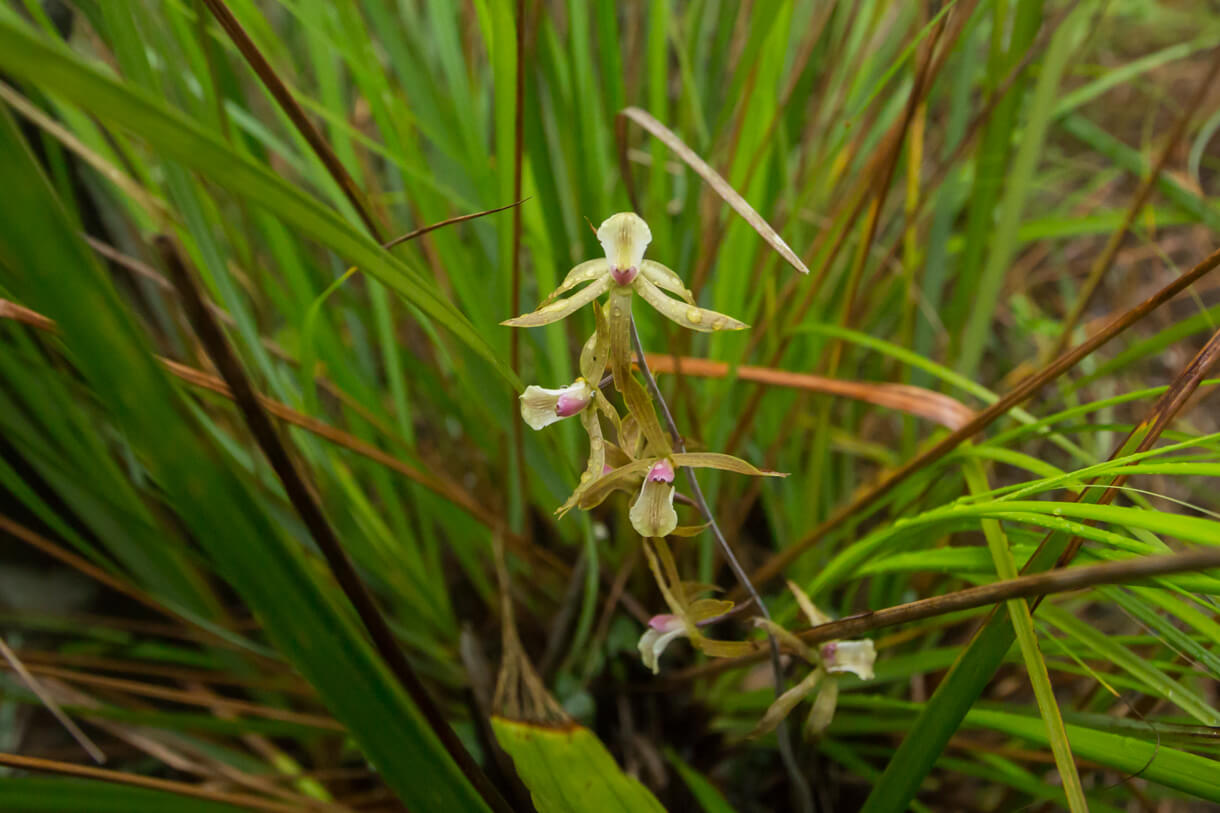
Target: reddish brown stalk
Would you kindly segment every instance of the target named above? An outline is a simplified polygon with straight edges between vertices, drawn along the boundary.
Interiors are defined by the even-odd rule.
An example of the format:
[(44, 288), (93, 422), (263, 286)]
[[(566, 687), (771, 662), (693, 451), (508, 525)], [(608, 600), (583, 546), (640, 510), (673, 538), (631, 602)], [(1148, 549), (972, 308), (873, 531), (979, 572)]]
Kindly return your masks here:
[(886, 382), (861, 382), (747, 365), (732, 366), (725, 362), (691, 357), (649, 353), (645, 356), (653, 372), (683, 374), (697, 377), (724, 378), (732, 375), (741, 380), (851, 398), (931, 420), (951, 429), (957, 429), (968, 423), (976, 412), (950, 396), (920, 387)]
[(1099, 332), (1020, 383), (1001, 399), (978, 413), (974, 419), (884, 477), (872, 488), (838, 510), (799, 540), (773, 556), (753, 574), (753, 582), (762, 584), (777, 576), (793, 561), (808, 550), (824, 536), (879, 500), (907, 478), (938, 460), (961, 443), (983, 430), (998, 418), (1035, 395), (1047, 385), (1071, 369), (1083, 359), (1107, 343), (1153, 311), (1185, 290), (1197, 280), (1220, 264), (1220, 249), (1139, 305), (1114, 318)]
[[(1171, 574), (1220, 568), (1220, 548), (1205, 548), (1172, 555), (1136, 557), (1120, 561), (1036, 573), (898, 605), (880, 610), (856, 614), (795, 633), (800, 639), (809, 644), (857, 637), (867, 632), (971, 609), (993, 606), (1010, 599), (1029, 599), (1101, 585), (1133, 583)], [(755, 643), (757, 652), (739, 659), (726, 659), (676, 673), (671, 678), (676, 681), (709, 676), (764, 660), (768, 656), (765, 647)]]

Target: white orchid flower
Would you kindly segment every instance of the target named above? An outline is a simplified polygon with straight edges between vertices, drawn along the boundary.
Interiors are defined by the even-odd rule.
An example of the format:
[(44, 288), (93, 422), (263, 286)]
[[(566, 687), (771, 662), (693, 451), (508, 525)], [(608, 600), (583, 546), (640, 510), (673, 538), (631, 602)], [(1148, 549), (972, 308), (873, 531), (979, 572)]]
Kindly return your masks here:
[(533, 430), (539, 430), (562, 419), (578, 414), (590, 404), (594, 396), (594, 390), (583, 377), (578, 377), (574, 382), (566, 387), (555, 389), (544, 388), (536, 385), (529, 385), (519, 398), (522, 418)]
[(643, 537), (663, 537), (669, 535), (677, 526), (678, 517), (673, 505), (675, 493), (674, 480), (675, 472), (673, 462), (667, 458), (661, 458), (652, 465), (644, 479), (639, 495), (630, 509), (629, 518), (633, 527)]
[[(840, 688), (836, 674), (851, 673), (863, 680), (874, 680), (875, 645), (872, 640), (832, 641), (825, 643), (814, 653), (796, 636), (767, 620), (759, 619), (755, 623), (768, 629), (801, 656), (815, 666), (806, 678), (773, 702), (750, 736), (757, 736), (771, 731), (804, 699), (817, 692), (803, 729), (806, 738), (819, 737), (831, 723), (836, 707)], [(815, 627), (830, 621), (830, 617), (821, 611), (795, 583), (788, 581), (788, 586), (809, 623)]]
[(659, 614), (649, 620), (649, 628), (640, 638), (638, 646), (643, 663), (655, 674), (659, 674), (659, 657), (672, 640), (687, 636), (686, 625), (679, 616), (671, 614)]
[[(536, 310), (501, 323), (512, 327), (535, 327), (557, 322), (609, 291), (612, 295), (610, 311), (611, 333), (616, 323), (626, 325), (630, 317), (630, 299), (633, 292), (638, 294), (657, 311), (683, 327), (703, 332), (744, 329), (748, 326), (732, 317), (695, 306), (693, 296), (676, 273), (662, 264), (642, 258), (651, 239), (651, 231), (644, 220), (633, 212), (620, 212), (606, 219), (596, 231), (606, 257), (587, 261), (574, 267), (559, 286)], [(586, 287), (571, 296), (559, 297), (586, 282)], [(680, 300), (667, 296), (665, 291), (677, 294)]]

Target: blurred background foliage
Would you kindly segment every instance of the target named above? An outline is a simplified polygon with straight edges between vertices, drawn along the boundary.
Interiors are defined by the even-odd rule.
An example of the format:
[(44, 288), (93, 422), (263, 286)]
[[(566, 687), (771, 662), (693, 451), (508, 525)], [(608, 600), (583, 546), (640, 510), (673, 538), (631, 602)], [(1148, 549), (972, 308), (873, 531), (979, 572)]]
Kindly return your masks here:
[[(689, 448), (737, 454), (792, 476), (778, 483), (702, 475), (719, 520), (780, 621), (799, 623), (780, 571), (834, 615), (875, 610), (1012, 576), (1048, 533), (1052, 547), (1083, 536), (1076, 565), (1220, 544), (1214, 487), (1220, 426), (1194, 357), (1218, 326), (1220, 290), (1209, 275), (1140, 321), (1125, 314), (1214, 251), (1220, 166), (1220, 10), (1204, 0), (678, 1), (438, 0), (4, 0), (0, 21), (0, 628), (13, 655), (0, 678), (0, 808), (462, 810), (486, 803), (377, 653), (191, 327), (152, 238), (172, 235), (408, 659), (461, 741), (515, 807), (528, 804), (487, 723), (502, 634), (492, 539), (504, 538), (522, 647), (561, 706), (669, 809), (785, 810), (792, 797), (773, 737), (744, 739), (772, 698), (765, 664), (707, 665), (681, 644), (668, 649), (658, 678), (640, 665), (635, 642), (661, 603), (620, 503), (554, 520), (584, 464), (585, 441), (573, 422), (522, 434), (515, 400), (522, 383), (566, 384), (592, 314), (513, 339), (498, 323), (539, 301), (573, 265), (600, 253), (589, 224), (633, 207), (652, 227), (650, 256), (678, 271), (701, 303), (752, 324), (744, 334), (700, 336), (642, 313), (638, 325)], [(877, 632), (877, 680), (843, 679), (838, 713), (825, 737), (796, 747), (820, 810), (1009, 810), (1032, 806), (1187, 811), (1220, 803), (1217, 578), (1201, 571), (1050, 596), (1031, 617), (1023, 600), (999, 615), (991, 667), (974, 670), (970, 691), (933, 693), (988, 611), (986, 606)], [(735, 187), (810, 267), (801, 277), (663, 142), (617, 115), (630, 105), (649, 111)], [(927, 454), (964, 422), (1117, 318), (1118, 336), (945, 453)], [(538, 802), (547, 781), (616, 772), (581, 730), (520, 774)], [(732, 590), (732, 580), (707, 535), (674, 542), (685, 573)], [(106, 775), (66, 777), (89, 760), (30, 686), (74, 718), (107, 755)], [(519, 234), (511, 210), (438, 229), (386, 251), (378, 245), (421, 226), (515, 202), (520, 170)], [(278, 79), (335, 160), (328, 164), (267, 86)], [(1151, 450), (1100, 468), (1139, 427)], [(1108, 505), (1089, 479), (1131, 477)], [(218, 22), (217, 5), (231, 13), (248, 44)], [(616, 803), (626, 810), (653, 804), (634, 789)], [(719, 637), (753, 635), (743, 617)], [(1167, 407), (1166, 387), (1191, 397)]]

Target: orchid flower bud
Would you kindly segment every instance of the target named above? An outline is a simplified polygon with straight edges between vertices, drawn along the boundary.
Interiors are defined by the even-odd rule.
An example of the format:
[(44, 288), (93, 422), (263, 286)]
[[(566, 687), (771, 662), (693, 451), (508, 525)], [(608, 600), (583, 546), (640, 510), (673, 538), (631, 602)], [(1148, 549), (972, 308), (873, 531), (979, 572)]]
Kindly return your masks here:
[(639, 495), (630, 510), (629, 517), (634, 529), (643, 537), (664, 537), (671, 533), (677, 525), (677, 514), (673, 506), (675, 492), (674, 483), (675, 470), (672, 461), (667, 458), (660, 458), (651, 467), (646, 475)]
[(520, 396), (521, 413), (524, 420), (532, 429), (539, 430), (561, 419), (575, 415), (585, 409), (592, 401), (594, 394), (592, 387), (582, 378), (578, 378), (571, 385), (558, 389), (549, 389), (530, 384)]

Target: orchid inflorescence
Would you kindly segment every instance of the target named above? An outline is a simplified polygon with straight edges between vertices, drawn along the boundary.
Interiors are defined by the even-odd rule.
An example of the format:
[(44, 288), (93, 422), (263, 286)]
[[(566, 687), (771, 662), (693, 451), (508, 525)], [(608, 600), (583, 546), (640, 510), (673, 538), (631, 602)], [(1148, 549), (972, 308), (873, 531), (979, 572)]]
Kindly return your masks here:
[[(589, 461), (571, 496), (555, 512), (561, 517), (573, 508), (592, 510), (617, 490), (635, 494), (628, 514), (631, 525), (643, 538), (643, 549), (669, 612), (654, 617), (638, 643), (642, 661), (656, 674), (660, 655), (672, 641), (684, 637), (697, 649), (712, 657), (739, 657), (756, 651), (752, 642), (716, 640), (700, 631), (733, 613), (733, 601), (703, 597), (717, 587), (682, 581), (666, 537), (694, 536), (706, 525), (680, 525), (674, 503), (678, 468), (711, 468), (755, 476), (784, 477), (781, 473), (762, 470), (737, 457), (719, 453), (675, 451), (658, 418), (650, 396), (632, 372), (632, 306), (635, 293), (664, 317), (686, 328), (703, 332), (744, 329), (748, 326), (732, 317), (697, 306), (693, 296), (673, 270), (643, 257), (652, 235), (645, 221), (633, 212), (622, 212), (607, 218), (596, 231), (606, 256), (578, 264), (536, 310), (501, 323), (512, 327), (535, 327), (554, 323), (592, 303), (596, 327), (580, 353), (580, 376), (566, 386), (553, 389), (530, 385), (519, 398), (522, 417), (536, 431), (569, 417), (578, 417), (589, 438)], [(806, 730), (819, 734), (832, 715), (838, 685), (827, 676), (846, 670), (871, 678), (873, 642), (834, 642), (813, 653), (795, 636), (767, 619), (755, 620), (815, 668), (810, 677), (775, 700), (755, 732), (769, 731), (803, 698), (822, 685)], [(599, 388), (607, 368), (627, 410), (623, 416)], [(811, 624), (825, 618), (794, 585), (790, 585)], [(597, 301), (608, 293), (604, 307)]]

